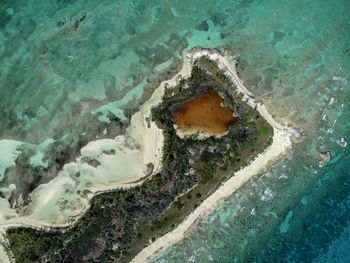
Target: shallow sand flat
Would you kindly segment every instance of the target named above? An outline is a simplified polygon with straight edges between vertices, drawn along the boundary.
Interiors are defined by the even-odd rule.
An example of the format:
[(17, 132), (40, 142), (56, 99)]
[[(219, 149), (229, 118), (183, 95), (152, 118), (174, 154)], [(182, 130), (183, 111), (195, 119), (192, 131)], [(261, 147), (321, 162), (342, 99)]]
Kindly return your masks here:
[[(81, 149), (81, 155), (75, 162), (67, 163), (57, 177), (45, 184), (40, 185), (31, 195), (32, 202), (26, 210), (26, 216), (21, 216), (9, 207), (7, 200), (5, 200), (4, 204), (0, 203), (1, 208), (0, 219), (0, 225), (15, 222), (26, 224), (30, 218), (30, 225), (39, 226), (43, 225), (50, 226), (61, 226), (72, 222), (71, 217), (75, 218), (82, 214), (88, 206), (86, 198), (81, 197), (78, 193), (88, 189), (91, 193), (107, 191), (115, 188), (130, 187), (134, 186), (133, 182), (138, 181), (143, 178), (147, 169), (147, 164), (152, 163), (154, 168), (153, 172), (160, 170), (161, 151), (163, 143), (163, 136), (162, 132), (153, 122), (147, 123), (146, 118), (150, 116), (150, 111), (152, 106), (160, 102), (164, 91), (162, 87), (155, 91), (151, 98), (142, 105), (140, 111), (132, 116), (130, 125), (127, 129), (125, 134), (112, 139), (101, 139), (90, 142)], [(8, 151), (13, 155), (1, 160), (7, 160), (6, 166), (12, 165), (17, 157), (18, 153), (14, 150)], [(98, 161), (98, 166), (92, 166), (81, 160), (84, 158), (88, 158)], [(11, 149), (22, 142), (16, 143)]]
[(227, 74), (231, 77), (236, 84), (239, 91), (243, 92), (244, 96), (243, 99), (248, 101), (249, 106), (255, 107), (274, 129), (273, 142), (264, 152), (260, 154), (247, 166), (237, 172), (208, 198), (183, 221), (176, 229), (157, 239), (137, 255), (132, 262), (137, 263), (146, 262), (162, 251), (184, 238), (191, 227), (191, 226), (212, 212), (222, 200), (230, 196), (235, 191), (254, 176), (264, 171), (274, 163), (278, 161), (292, 149), (292, 144), (291, 137), (294, 132), (291, 128), (285, 127), (275, 121), (269, 113), (264, 105), (255, 102), (253, 98), (253, 94), (247, 90), (239, 79), (234, 68), (230, 64), (227, 57), (224, 57), (217, 53), (207, 50), (195, 49), (187, 55), (192, 62), (202, 56), (208, 56), (217, 62), (220, 68), (225, 70)]
[[(138, 155), (142, 162), (142, 173), (137, 177), (130, 181), (104, 182), (98, 183), (85, 189), (90, 191), (87, 198), (79, 198), (80, 205), (73, 210), (68, 211), (70, 214), (68, 221), (67, 217), (60, 220), (46, 220), (40, 213), (40, 211), (47, 213), (51, 211), (47, 209), (50, 199), (59, 199), (63, 190), (62, 185), (74, 184), (73, 180), (67, 179), (67, 174), (62, 174), (54, 179), (51, 186), (48, 182), (46, 189), (39, 189), (33, 193), (34, 197), (39, 200), (41, 195), (45, 195), (42, 202), (32, 208), (39, 215), (20, 217), (12, 209), (6, 210), (6, 215), (0, 216), (0, 230), (4, 231), (7, 227), (18, 226), (49, 227), (65, 227), (70, 225), (88, 209), (89, 205), (89, 200), (96, 194), (110, 191), (119, 188), (129, 188), (141, 184), (145, 169), (145, 164), (150, 163), (154, 165), (153, 173), (159, 171), (161, 167), (160, 163), (162, 156), (163, 135), (162, 130), (158, 129), (154, 122), (150, 122), (149, 128), (145, 118), (150, 116), (150, 111), (152, 107), (160, 102), (164, 92), (164, 85), (167, 84), (171, 86), (175, 86), (179, 78), (189, 76), (191, 72), (191, 65), (187, 59), (182, 68), (172, 79), (164, 81), (159, 86), (154, 92), (149, 100), (142, 105), (140, 111), (136, 113), (132, 116), (130, 126), (127, 130), (125, 136), (118, 136), (114, 139), (102, 139), (91, 142), (81, 149), (81, 157), (101, 157), (104, 151), (125, 144), (126, 137), (135, 139), (139, 142), (141, 155)], [(65, 172), (72, 173), (77, 171), (75, 162), (65, 165)], [(83, 168), (88, 169), (93, 169), (86, 164)], [(135, 183), (134, 181), (141, 178), (141, 180)]]
[[(92, 192), (113, 189), (119, 187), (130, 187), (129, 183), (140, 179), (144, 176), (148, 163), (150, 163), (159, 170), (161, 157), (161, 150), (163, 143), (163, 136), (161, 132), (153, 122), (148, 128), (145, 118), (149, 116), (151, 107), (146, 103), (141, 109), (141, 111), (132, 117), (130, 126), (127, 130), (125, 135), (118, 136), (114, 139), (106, 139), (93, 141), (89, 143), (81, 149), (81, 157), (75, 162), (66, 164), (61, 172), (54, 179), (47, 183), (41, 185), (31, 194), (32, 202), (26, 211), (27, 215), (23, 217), (16, 215), (18, 214), (2, 210), (6, 214), (1, 218), (0, 223), (12, 222), (13, 218), (7, 221), (6, 216), (23, 218), (23, 223), (26, 223), (25, 217), (38, 220), (37, 226), (43, 225), (58, 225), (65, 224), (71, 216), (77, 216), (87, 207), (85, 201), (75, 192), (86, 190), (91, 190)], [(98, 161), (99, 165), (96, 168), (81, 161), (81, 158), (88, 157)], [(151, 105), (160, 101), (160, 99), (151, 97)], [(67, 201), (63, 207), (59, 205), (62, 201), (62, 196)], [(113, 150), (114, 154), (104, 153)], [(161, 94), (154, 93), (161, 98)], [(93, 188), (98, 185), (98, 190)], [(87, 187), (88, 183), (92, 186)]]

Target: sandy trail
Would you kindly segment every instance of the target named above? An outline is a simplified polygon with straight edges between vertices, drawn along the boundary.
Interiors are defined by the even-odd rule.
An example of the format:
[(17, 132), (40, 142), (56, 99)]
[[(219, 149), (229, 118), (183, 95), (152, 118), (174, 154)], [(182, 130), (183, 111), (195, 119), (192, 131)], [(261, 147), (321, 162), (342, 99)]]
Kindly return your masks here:
[(211, 195), (181, 223), (172, 231), (157, 239), (140, 252), (131, 262), (138, 263), (147, 262), (170, 246), (176, 243), (185, 237), (191, 226), (197, 223), (211, 213), (218, 205), (222, 201), (231, 195), (254, 176), (264, 171), (274, 163), (278, 161), (292, 149), (292, 143), (291, 138), (294, 132), (290, 127), (285, 127), (274, 120), (267, 110), (265, 106), (259, 103), (254, 100), (254, 95), (246, 88), (238, 77), (235, 69), (229, 61), (228, 57), (221, 55), (214, 51), (195, 49), (188, 54), (187, 58), (191, 63), (202, 56), (207, 56), (218, 63), (219, 67), (224, 70), (237, 86), (238, 91), (244, 94), (243, 98), (251, 107), (255, 107), (273, 128), (274, 132), (272, 144), (262, 153), (257, 156), (250, 164), (237, 172)]

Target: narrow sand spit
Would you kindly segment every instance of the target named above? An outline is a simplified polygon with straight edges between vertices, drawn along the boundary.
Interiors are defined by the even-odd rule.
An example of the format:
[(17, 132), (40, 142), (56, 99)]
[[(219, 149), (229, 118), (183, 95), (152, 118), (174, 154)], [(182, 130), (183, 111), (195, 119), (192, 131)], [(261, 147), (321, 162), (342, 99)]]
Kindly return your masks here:
[[(68, 216), (61, 220), (50, 220), (34, 213), (38, 211), (46, 210), (49, 202), (57, 197), (62, 195), (62, 185), (70, 178), (67, 173), (79, 171), (81, 166), (80, 162), (66, 164), (63, 169), (56, 178), (49, 182), (51, 187), (46, 187), (47, 191), (42, 190), (39, 186), (32, 194), (33, 205), (29, 214), (22, 216), (12, 209), (3, 210), (0, 214), (0, 228), (10, 226), (16, 224), (39, 227), (64, 227), (72, 224), (89, 208), (89, 200), (96, 194), (121, 188), (128, 188), (133, 187), (141, 183), (148, 176), (157, 172), (160, 168), (162, 156), (163, 138), (162, 130), (158, 128), (154, 122), (146, 120), (150, 115), (152, 106), (160, 102), (163, 94), (163, 88), (158, 88), (152, 95), (150, 99), (141, 106), (140, 111), (133, 115), (125, 135), (120, 135), (113, 139), (103, 139), (90, 142), (81, 149), (81, 157), (88, 156), (96, 157), (102, 155), (106, 157), (108, 166), (104, 169), (100, 169), (99, 175), (96, 171), (95, 176), (100, 175), (104, 172), (114, 174), (112, 169), (118, 169), (116, 159), (120, 156), (126, 159), (132, 159), (132, 165), (137, 166), (132, 170), (136, 176), (130, 178), (109, 178), (116, 181), (114, 183), (109, 182), (97, 182), (90, 187), (82, 189), (87, 191), (85, 196), (76, 196), (77, 201), (75, 206)], [(113, 148), (120, 155), (105, 155), (100, 153), (107, 148)], [(135, 144), (139, 145), (139, 149), (129, 149), (128, 144)], [(146, 170), (147, 164), (152, 164), (153, 169)], [(11, 164), (9, 157), (7, 163)], [(88, 169), (98, 170), (91, 167)], [(99, 166), (103, 167), (103, 163)]]
[(243, 99), (252, 107), (256, 107), (260, 113), (268, 122), (273, 128), (274, 132), (272, 144), (262, 153), (257, 156), (251, 163), (234, 174), (234, 176), (227, 181), (209, 197), (182, 222), (176, 229), (157, 239), (147, 247), (140, 252), (132, 261), (135, 263), (147, 262), (165, 249), (183, 239), (193, 225), (197, 223), (212, 212), (222, 200), (230, 196), (240, 187), (247, 182), (254, 176), (264, 171), (274, 163), (278, 161), (292, 149), (292, 143), (291, 138), (294, 132), (291, 128), (283, 126), (275, 121), (269, 113), (264, 105), (255, 101), (254, 96), (243, 84), (237, 75), (235, 68), (229, 62), (229, 58), (213, 51), (198, 49), (194, 49), (187, 56), (188, 60), (192, 63), (197, 59), (203, 56), (207, 56), (218, 63), (219, 67), (223, 69), (236, 85), (239, 92), (244, 94)]
[[(150, 115), (152, 106), (160, 102), (165, 88), (160, 87), (154, 92), (149, 100), (142, 105), (140, 111), (133, 115), (125, 135), (120, 135), (113, 139), (107, 139), (92, 141), (81, 149), (82, 155), (86, 153), (94, 155), (103, 149), (104, 145), (112, 145), (119, 148), (126, 156), (130, 151), (130, 158), (135, 158), (137, 161), (137, 165), (141, 167), (151, 163), (153, 167), (152, 174), (156, 173), (160, 168), (162, 156), (163, 138), (162, 130), (157, 127), (155, 123), (146, 119)], [(63, 222), (57, 222), (39, 219), (31, 214), (24, 216), (19, 216), (14, 210), (0, 216), (0, 227), (7, 227), (16, 225), (40, 227), (65, 227), (70, 225), (76, 221), (89, 207), (89, 201), (93, 196), (97, 194), (114, 190), (119, 188), (130, 188), (140, 184), (146, 178), (145, 171), (139, 170), (139, 176), (134, 178), (134, 180), (120, 180), (113, 183), (98, 183), (88, 188), (85, 188), (87, 195), (84, 197), (77, 196), (80, 202), (70, 217)], [(40, 199), (34, 209), (43, 204), (60, 193), (60, 184), (54, 184), (46, 195), (39, 195)], [(136, 143), (140, 145), (140, 150), (131, 150), (127, 148), (128, 139), (132, 143)], [(54, 180), (62, 179), (59, 174)], [(76, 165), (74, 162), (72, 165)]]

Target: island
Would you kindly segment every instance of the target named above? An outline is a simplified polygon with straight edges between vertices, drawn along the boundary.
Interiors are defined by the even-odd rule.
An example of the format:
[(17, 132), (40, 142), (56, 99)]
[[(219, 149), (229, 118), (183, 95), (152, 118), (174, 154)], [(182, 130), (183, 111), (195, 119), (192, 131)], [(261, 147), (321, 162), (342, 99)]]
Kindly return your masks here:
[(162, 150), (160, 167), (150, 167), (151, 172), (131, 186), (105, 191), (100, 191), (91, 198), (88, 208), (70, 225), (62, 227), (45, 227), (9, 226), (6, 231), (6, 249), (11, 259), (18, 262), (144, 262), (170, 245), (183, 238), (188, 230), (214, 209), (220, 201), (231, 194), (243, 184), (275, 163), (291, 149), (293, 130), (276, 122), (261, 103), (244, 87), (235, 70), (229, 62), (225, 53), (216, 50), (194, 49), (188, 53), (182, 69), (172, 80), (162, 84), (155, 93), (161, 100), (150, 99), (153, 103), (147, 122), (153, 121), (162, 133)]

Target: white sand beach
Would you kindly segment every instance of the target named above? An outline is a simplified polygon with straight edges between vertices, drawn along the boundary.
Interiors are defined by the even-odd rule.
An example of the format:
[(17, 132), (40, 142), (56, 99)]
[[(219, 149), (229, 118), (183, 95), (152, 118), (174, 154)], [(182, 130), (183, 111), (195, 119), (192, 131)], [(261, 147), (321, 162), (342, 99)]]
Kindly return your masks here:
[(181, 223), (172, 231), (152, 242), (135, 257), (132, 262), (137, 263), (147, 262), (162, 251), (184, 238), (192, 225), (197, 223), (212, 212), (218, 205), (223, 200), (231, 195), (254, 176), (265, 171), (289, 152), (292, 148), (292, 143), (291, 138), (294, 131), (290, 127), (285, 127), (275, 121), (269, 113), (264, 105), (257, 103), (254, 99), (254, 95), (246, 88), (238, 77), (234, 66), (232, 66), (227, 57), (223, 56), (216, 52), (207, 50), (195, 49), (188, 54), (188, 60), (192, 62), (202, 56), (207, 56), (218, 63), (219, 67), (225, 71), (227, 75), (231, 77), (234, 82), (237, 86), (238, 91), (244, 93), (243, 100), (247, 100), (249, 105), (256, 108), (260, 113), (268, 122), (273, 128), (274, 132), (272, 144), (262, 153), (255, 158), (250, 164), (237, 172), (208, 198)]

